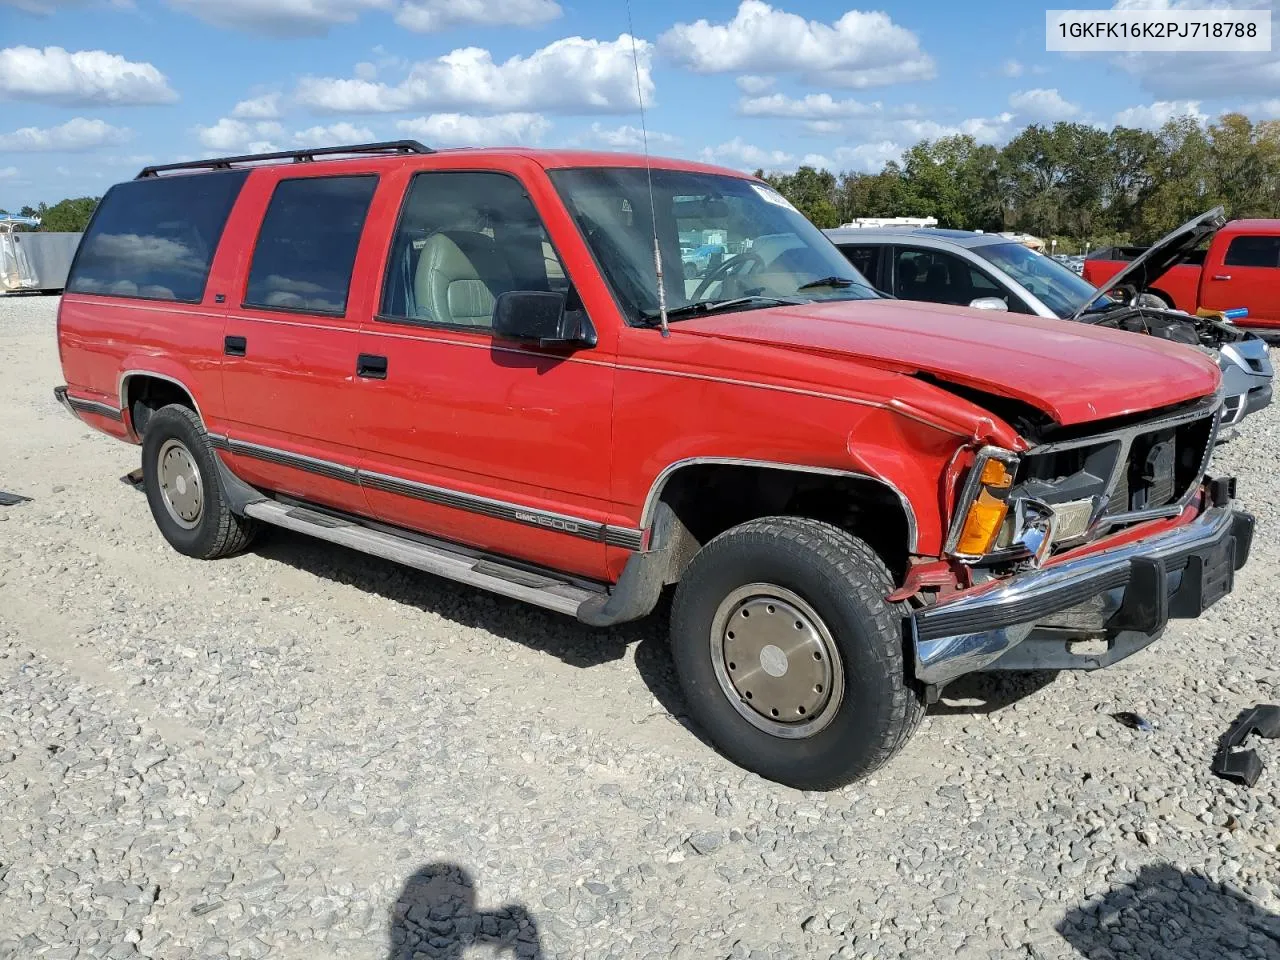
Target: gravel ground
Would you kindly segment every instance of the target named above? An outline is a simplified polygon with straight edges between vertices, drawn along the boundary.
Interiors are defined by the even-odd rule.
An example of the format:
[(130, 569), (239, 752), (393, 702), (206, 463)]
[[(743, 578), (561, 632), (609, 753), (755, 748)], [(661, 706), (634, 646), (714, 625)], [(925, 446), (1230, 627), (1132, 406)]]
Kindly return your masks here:
[[(907, 751), (875, 779), (830, 794), (800, 794), (725, 763), (685, 723), (659, 620), (607, 632), (280, 532), (239, 558), (205, 564), (173, 553), (154, 528), (144, 498), (118, 479), (138, 464), (138, 450), (91, 431), (56, 406), (55, 298), (0, 298), (0, 487), (34, 499), (0, 510), (0, 958), (150, 957), (411, 958), (429, 957), (738, 958), (913, 957), (1280, 958), (1280, 742), (1259, 748), (1269, 767), (1253, 790), (1217, 781), (1208, 771), (1215, 740), (1243, 706), (1280, 699), (1277, 504), (1271, 493), (1280, 461), (1280, 406), (1257, 417), (1218, 456), (1218, 471), (1235, 473), (1262, 530), (1234, 594), (1199, 621), (1176, 623), (1159, 643), (1108, 672), (970, 682), (933, 710)], [(1123, 709), (1149, 718), (1155, 731), (1141, 734), (1109, 718)]]

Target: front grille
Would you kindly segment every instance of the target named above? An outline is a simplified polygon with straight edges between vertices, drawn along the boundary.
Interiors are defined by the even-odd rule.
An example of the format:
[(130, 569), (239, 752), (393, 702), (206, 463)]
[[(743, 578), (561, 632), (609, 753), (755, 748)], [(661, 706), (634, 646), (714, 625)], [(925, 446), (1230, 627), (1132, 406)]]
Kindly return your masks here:
[(1208, 449), (1213, 436), (1214, 416), (1210, 416), (1172, 426), (1135, 433), (1130, 440), (1124, 463), (1119, 466), (1116, 483), (1104, 514), (1110, 516), (1149, 510), (1177, 503), (1187, 496), (1200, 480), (1207, 465)]
[(1057, 538), (1060, 546), (1070, 546), (1128, 523), (1176, 511), (1191, 495), (1205, 473), (1215, 434), (1220, 404), (1207, 401), (1184, 410), (1100, 432), (1047, 443), (1028, 452), (1022, 459), (1013, 496), (1033, 497), (1052, 506), (1059, 504), (1078, 513), (1084, 501), (1096, 504), (1088, 530), (1082, 533), (1079, 524), (1072, 524), (1070, 532)]

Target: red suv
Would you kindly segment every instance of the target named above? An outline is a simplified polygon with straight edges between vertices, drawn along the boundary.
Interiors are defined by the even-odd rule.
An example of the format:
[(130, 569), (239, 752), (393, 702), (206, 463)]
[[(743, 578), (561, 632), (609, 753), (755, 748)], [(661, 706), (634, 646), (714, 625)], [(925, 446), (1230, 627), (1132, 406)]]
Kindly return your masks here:
[[(945, 683), (972, 671), (1103, 667), (1151, 643), (1173, 617), (1194, 617), (1229, 591), (1250, 546), (1253, 518), (1232, 506), (1233, 481), (1205, 476), (1221, 406), (1217, 365), (1194, 350), (1128, 333), (879, 297), (826, 238), (762, 181), (702, 164), (613, 154), (515, 149), (439, 151), (402, 142), (155, 166), (107, 192), (81, 244), (58, 316), (65, 406), (94, 427), (141, 447), (146, 494), (160, 532), (183, 554), (212, 559), (244, 548), (262, 524), (278, 525), (604, 626), (646, 616), (672, 584), (671, 649), (691, 714), (725, 754), (741, 765), (798, 788), (831, 788), (869, 772), (901, 748)], [(721, 245), (719, 262), (685, 276), (681, 248)]]

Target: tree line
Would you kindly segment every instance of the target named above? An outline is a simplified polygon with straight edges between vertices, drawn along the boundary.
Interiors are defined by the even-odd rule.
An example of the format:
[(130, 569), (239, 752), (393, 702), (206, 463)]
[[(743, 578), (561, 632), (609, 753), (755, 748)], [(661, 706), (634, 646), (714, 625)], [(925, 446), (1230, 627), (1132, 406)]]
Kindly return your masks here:
[[(79, 198), (68, 198), (51, 205), (42, 202), (35, 207), (23, 206), (18, 212), (18, 216), (39, 218), (42, 222), (37, 230), (43, 232), (82, 232), (86, 227), (101, 197), (81, 197)], [(6, 215), (8, 211), (0, 210), (0, 216)]]
[(1059, 252), (1076, 252), (1085, 246), (1148, 243), (1199, 213), (1221, 204), (1229, 218), (1280, 217), (1280, 121), (1253, 122), (1240, 113), (1229, 113), (1204, 127), (1190, 117), (1173, 119), (1156, 131), (1117, 126), (1109, 131), (1077, 122), (1027, 126), (1002, 148), (977, 143), (972, 136), (960, 135), (919, 142), (877, 173), (833, 172), (806, 165), (790, 175), (758, 172), (819, 227), (832, 227), (859, 217), (936, 216), (940, 227), (990, 231), (1018, 231), (1058, 240)]

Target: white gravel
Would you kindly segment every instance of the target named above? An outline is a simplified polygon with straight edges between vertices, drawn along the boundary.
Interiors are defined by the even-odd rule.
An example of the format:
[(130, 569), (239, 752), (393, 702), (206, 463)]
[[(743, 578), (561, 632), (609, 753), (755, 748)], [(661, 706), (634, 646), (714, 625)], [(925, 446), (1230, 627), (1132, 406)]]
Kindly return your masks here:
[[(969, 683), (932, 713), (906, 752), (875, 779), (831, 794), (801, 794), (746, 774), (722, 760), (667, 711), (681, 711), (659, 620), (606, 632), (290, 535), (276, 534), (238, 558), (205, 564), (175, 554), (154, 529), (144, 498), (118, 479), (138, 464), (138, 451), (82, 426), (56, 405), (55, 298), (0, 298), (0, 488), (34, 498), (0, 510), (0, 958), (159, 957), (395, 958), (482, 956), (616, 958), (816, 957), (1259, 958), (1280, 956), (1280, 742), (1259, 747), (1268, 768), (1253, 790), (1221, 782), (1208, 772), (1216, 739), (1243, 706), (1280, 699), (1276, 476), (1280, 465), (1280, 407), (1256, 417), (1218, 454), (1217, 472), (1234, 472), (1261, 529), (1235, 593), (1199, 621), (1177, 623), (1157, 645), (1107, 672)], [(1142, 714), (1156, 729), (1142, 735), (1108, 717), (1120, 709)]]

